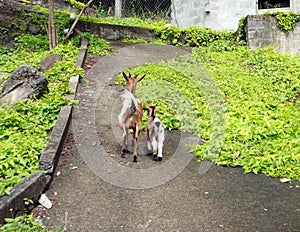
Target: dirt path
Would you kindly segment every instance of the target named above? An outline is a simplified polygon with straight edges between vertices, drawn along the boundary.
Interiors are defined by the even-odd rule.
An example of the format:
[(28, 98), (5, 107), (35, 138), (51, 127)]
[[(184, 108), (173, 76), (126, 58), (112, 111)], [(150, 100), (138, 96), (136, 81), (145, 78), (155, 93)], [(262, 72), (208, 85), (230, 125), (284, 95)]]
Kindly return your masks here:
[[(50, 190), (46, 193), (53, 203), (53, 208), (47, 211), (40, 209), (44, 225), (51, 229), (59, 227), (68, 231), (230, 231), (300, 231), (300, 189), (295, 187), (300, 182), (281, 183), (277, 180), (262, 175), (244, 174), (241, 169), (218, 167), (208, 163), (199, 164), (189, 151), (190, 145), (198, 141), (193, 136), (177, 131), (168, 132), (164, 152), (164, 160), (160, 163), (153, 162), (150, 158), (143, 153), (145, 137), (142, 135), (139, 143), (140, 159), (138, 163), (132, 163), (132, 156), (128, 155), (124, 159), (120, 158), (120, 134), (115, 122), (115, 116), (122, 87), (113, 84), (115, 74), (127, 68), (149, 62), (156, 62), (174, 57), (178, 54), (183, 55), (186, 51), (171, 46), (151, 45), (133, 45), (119, 49), (109, 57), (102, 58), (88, 70), (85, 82), (80, 86), (78, 95), (79, 107), (74, 110), (72, 126), (58, 165), (57, 174)], [(203, 169), (206, 165), (210, 167), (207, 171)]]

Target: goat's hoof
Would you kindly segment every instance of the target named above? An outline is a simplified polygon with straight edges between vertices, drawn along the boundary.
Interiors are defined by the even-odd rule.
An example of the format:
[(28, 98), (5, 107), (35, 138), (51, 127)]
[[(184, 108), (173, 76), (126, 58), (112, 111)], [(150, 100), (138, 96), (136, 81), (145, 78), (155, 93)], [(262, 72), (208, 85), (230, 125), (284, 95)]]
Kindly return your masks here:
[(153, 156), (153, 152), (149, 152), (148, 154), (147, 152), (147, 156)]
[(152, 158), (154, 161), (157, 161), (157, 155), (153, 155)]
[(138, 159), (136, 155), (134, 155), (134, 157), (133, 162), (137, 162)]
[(163, 161), (162, 160), (162, 157), (158, 157), (157, 160), (159, 162)]

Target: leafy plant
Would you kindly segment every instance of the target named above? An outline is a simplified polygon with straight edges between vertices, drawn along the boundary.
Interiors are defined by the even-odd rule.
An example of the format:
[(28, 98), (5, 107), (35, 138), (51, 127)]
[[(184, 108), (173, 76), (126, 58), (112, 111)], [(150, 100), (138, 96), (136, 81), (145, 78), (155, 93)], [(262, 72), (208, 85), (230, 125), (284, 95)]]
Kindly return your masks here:
[(224, 31), (222, 32), (218, 32), (210, 29), (204, 28), (199, 28), (192, 26), (186, 29), (179, 29), (175, 27), (169, 26), (167, 27), (155, 28), (155, 33), (156, 37), (168, 43), (176, 46), (179, 45), (183, 45), (195, 47), (202, 46), (207, 46), (212, 43), (216, 41), (229, 41), (233, 42), (233, 33)]
[(162, 28), (167, 24), (170, 22), (164, 19), (153, 20), (149, 18), (143, 19), (137, 18), (139, 17), (134, 17), (118, 18), (111, 16), (103, 18), (97, 18), (91, 17), (83, 16), (82, 15), (81, 20), (89, 22), (104, 23), (108, 24), (112, 24), (128, 26), (132, 26), (145, 28), (154, 29), (158, 28)]
[(15, 43), (16, 49), (21, 50), (25, 50), (29, 52), (34, 52), (43, 51), (47, 50), (49, 46), (47, 36), (45, 35), (39, 34), (37, 35), (25, 34), (15, 38)]
[(244, 28), (246, 23), (246, 17), (242, 17), (239, 21), (238, 26), (238, 28), (236, 32), (236, 38), (238, 42), (243, 41), (241, 42), (246, 42), (246, 36)]
[(41, 222), (35, 222), (32, 214), (28, 215), (25, 214), (18, 217), (12, 219), (10, 218), (6, 218), (5, 220), (6, 224), (2, 225), (0, 225), (0, 230), (6, 232), (25, 232), (23, 231), (30, 232), (46, 232), (47, 230), (43, 228), (43, 226)]
[[(82, 69), (76, 68), (75, 64), (79, 49), (71, 45), (60, 45), (55, 49), (50, 52), (44, 50), (37, 44), (31, 44), (37, 42), (31, 36), (27, 35), (16, 39), (18, 45), (16, 50), (8, 50), (0, 54), (1, 72), (11, 73), (21, 64), (26, 63), (38, 69), (41, 60), (50, 54), (54, 53), (59, 54), (63, 57), (63, 61), (58, 63), (51, 69), (45, 72), (49, 82), (48, 87), (50, 91), (39, 100), (32, 99), (25, 102), (21, 101), (9, 108), (4, 106), (0, 109), (0, 145), (1, 149), (0, 154), (0, 195), (8, 194), (9, 190), (30, 174), (38, 170), (38, 159), (40, 155), (45, 147), (49, 137), (48, 133), (54, 125), (61, 106), (69, 101), (64, 97), (69, 91), (69, 77), (76, 75), (84, 76)], [(31, 51), (37, 50), (36, 53)]]
[(81, 38), (86, 38), (88, 41), (89, 46), (88, 47), (88, 52), (93, 54), (102, 56), (107, 55), (110, 53), (110, 49), (109, 42), (97, 36), (87, 32), (83, 33), (79, 34), (81, 35), (75, 37), (72, 41), (73, 45), (75, 46), (79, 46), (81, 41)]
[[(227, 108), (226, 117), (226, 130), (224, 134), (224, 143), (221, 148), (219, 156), (214, 160), (218, 165), (242, 166), (246, 172), (252, 172), (257, 173), (262, 172), (270, 176), (283, 177), (300, 180), (300, 175), (299, 136), (300, 132), (298, 126), (291, 126), (299, 124), (299, 103), (292, 104), (288, 100), (293, 96), (297, 96), (300, 86), (298, 65), (299, 67), (299, 61), (296, 56), (294, 58), (287, 55), (282, 55), (270, 48), (254, 51), (250, 51), (246, 48), (240, 47), (233, 51), (218, 53), (204, 48), (195, 50), (194, 55), (206, 64), (207, 68), (212, 71), (220, 89), (224, 94)], [(206, 155), (206, 151), (210, 143), (204, 145), (195, 147), (195, 152), (202, 160)]]
[(271, 12), (267, 12), (264, 14), (276, 16), (278, 24), (277, 22), (279, 28), (283, 31), (289, 32), (294, 29), (297, 23), (300, 22), (300, 13), (290, 12)]

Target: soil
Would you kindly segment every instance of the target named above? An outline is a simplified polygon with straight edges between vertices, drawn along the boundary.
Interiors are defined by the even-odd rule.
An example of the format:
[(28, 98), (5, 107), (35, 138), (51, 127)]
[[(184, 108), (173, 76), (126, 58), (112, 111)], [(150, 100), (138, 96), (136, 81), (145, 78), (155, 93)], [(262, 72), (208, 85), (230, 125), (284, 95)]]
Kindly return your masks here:
[[(78, 91), (79, 107), (73, 111), (72, 125), (62, 152), (52, 185), (46, 194), (53, 203), (53, 207), (47, 211), (39, 205), (34, 211), (37, 220), (41, 220), (46, 227), (53, 230), (58, 228), (68, 231), (205, 231), (300, 231), (300, 193), (299, 182), (293, 181), (282, 183), (277, 179), (271, 178), (264, 175), (244, 174), (240, 168), (232, 168), (215, 166), (207, 160), (199, 164), (196, 159), (189, 151), (189, 139), (194, 142), (200, 140), (191, 135), (178, 131), (167, 131), (162, 162), (155, 162), (145, 153), (145, 137), (143, 131), (139, 139), (139, 160), (136, 164), (132, 162), (132, 154), (126, 154), (125, 158), (121, 158), (120, 149), (121, 132), (115, 121), (115, 115), (119, 105), (119, 97), (125, 87), (114, 84), (115, 74), (129, 67), (148, 62), (157, 62), (161, 59), (169, 59), (179, 54), (183, 56), (187, 51), (169, 46), (122, 44), (115, 44), (116, 51), (110, 56), (101, 58), (89, 54), (85, 64), (86, 80), (82, 82)], [(163, 179), (171, 173), (161, 171), (165, 165), (172, 164), (173, 159), (178, 160), (178, 166), (183, 159), (184, 166), (170, 179)], [(131, 181), (131, 173), (141, 173), (136, 178), (136, 183)], [(120, 170), (126, 169), (129, 173), (114, 169), (115, 162)], [(114, 180), (107, 178), (107, 174), (114, 176)], [(115, 180), (124, 181), (118, 184)], [(112, 165), (107, 169), (107, 163)], [(105, 168), (106, 173), (100, 172)], [(167, 169), (171, 172), (173, 167)], [(176, 158), (176, 153), (181, 154)]]

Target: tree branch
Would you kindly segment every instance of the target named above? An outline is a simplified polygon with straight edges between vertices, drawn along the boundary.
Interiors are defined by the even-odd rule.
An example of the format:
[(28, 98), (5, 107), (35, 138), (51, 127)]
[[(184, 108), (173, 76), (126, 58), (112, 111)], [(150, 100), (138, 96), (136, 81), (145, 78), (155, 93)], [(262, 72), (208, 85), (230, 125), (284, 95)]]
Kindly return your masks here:
[(90, 0), (82, 9), (78, 15), (76, 19), (68, 32), (68, 35), (67, 33), (65, 40), (64, 38), (64, 42), (69, 38), (72, 33), (72, 32), (74, 29), (81, 16), (86, 8), (90, 7), (89, 6), (93, 1), (94, 0)]

